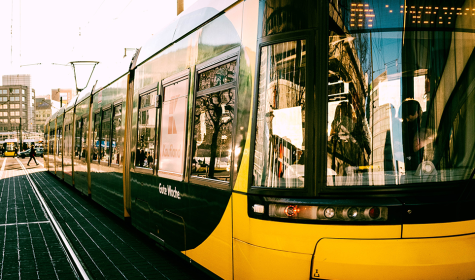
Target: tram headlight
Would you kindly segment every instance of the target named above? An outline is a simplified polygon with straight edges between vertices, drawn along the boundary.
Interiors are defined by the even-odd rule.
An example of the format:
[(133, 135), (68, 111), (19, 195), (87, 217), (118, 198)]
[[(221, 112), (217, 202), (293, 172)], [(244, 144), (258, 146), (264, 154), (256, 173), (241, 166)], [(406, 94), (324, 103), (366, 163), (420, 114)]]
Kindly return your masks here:
[(330, 221), (364, 222), (386, 221), (388, 218), (388, 207), (370, 207), (346, 206), (310, 205), (288, 204), (282, 204), (272, 203), (268, 205), (269, 209), (268, 213), (270, 218), (295, 219), (311, 220)]
[(334, 208), (332, 207), (329, 207), (325, 208), (324, 212), (324, 216), (329, 219), (332, 219), (335, 215), (336, 213)]
[(358, 216), (358, 208), (352, 207), (347, 210), (347, 217), (350, 219), (356, 219)]
[(289, 217), (296, 216), (298, 214), (299, 210), (298, 206), (292, 205), (290, 205), (286, 207), (284, 211), (287, 216)]

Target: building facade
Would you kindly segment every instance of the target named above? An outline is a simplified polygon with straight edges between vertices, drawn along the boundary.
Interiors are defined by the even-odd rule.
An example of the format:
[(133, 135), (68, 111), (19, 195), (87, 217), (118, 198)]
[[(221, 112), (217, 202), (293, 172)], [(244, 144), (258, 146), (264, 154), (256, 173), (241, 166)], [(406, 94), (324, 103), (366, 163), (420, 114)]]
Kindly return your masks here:
[(52, 112), (52, 109), (51, 100), (46, 98), (36, 98), (35, 121), (35, 132), (43, 132), (44, 130), (44, 125), (47, 118), (51, 116)]
[[(34, 111), (35, 109), (33, 105), (33, 99), (31, 99), (31, 76), (28, 74), (17, 74), (13, 75), (2, 75), (2, 86), (25, 86), (28, 88), (27, 92), (28, 96), (26, 96), (26, 106), (28, 113), (27, 115), (31, 118), (35, 115)], [(22, 130), (34, 131), (34, 119), (26, 120), (26, 126)]]
[(29, 102), (28, 102), (30, 95), (30, 90), (28, 86), (16, 85), (5, 85), (0, 87), (0, 132), (8, 132), (20, 130), (20, 129), (24, 131), (28, 130), (28, 120), (30, 116), (28, 108)]

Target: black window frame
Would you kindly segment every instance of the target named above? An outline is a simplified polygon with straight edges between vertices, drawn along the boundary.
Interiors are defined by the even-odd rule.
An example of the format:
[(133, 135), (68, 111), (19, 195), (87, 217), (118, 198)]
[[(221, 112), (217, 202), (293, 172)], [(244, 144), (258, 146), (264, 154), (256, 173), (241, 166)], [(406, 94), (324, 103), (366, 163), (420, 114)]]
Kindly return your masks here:
[[(188, 141), (187, 137), (189, 121), (189, 114), (188, 109), (190, 94), (189, 96), (190, 88), (191, 73), (190, 68), (182, 71), (164, 79), (160, 82), (158, 86), (159, 90), (157, 93), (158, 99), (157, 104), (157, 108), (159, 111), (156, 120), (157, 122), (156, 135), (156, 162), (155, 171), (158, 177), (173, 180), (179, 182), (184, 182), (187, 178), (187, 168), (188, 158), (187, 160), (188, 152)], [(183, 147), (184, 151), (183, 158), (183, 172), (178, 180), (178, 176), (174, 176), (172, 172), (162, 171), (161, 175), (159, 171), (160, 159), (160, 155), (161, 126), (162, 116), (163, 112), (162, 107), (165, 97), (165, 88), (174, 84), (184, 81), (184, 80), (188, 80), (187, 93), (187, 113), (185, 117), (185, 128), (184, 135), (185, 139)]]
[[(258, 39), (257, 46), (255, 76), (253, 95), (253, 106), (251, 114), (252, 121), (251, 130), (251, 137), (249, 161), (248, 192), (250, 194), (272, 196), (299, 197), (306, 197), (315, 196), (323, 188), (322, 183), (322, 172), (323, 167), (318, 162), (317, 156), (318, 152), (321, 148), (317, 135), (327, 129), (325, 128), (326, 118), (322, 121), (320, 115), (322, 115), (321, 111), (326, 104), (326, 90), (322, 93), (315, 82), (316, 78), (315, 76), (321, 72), (316, 70), (315, 53), (322, 50), (315, 48), (320, 47), (315, 43), (316, 37), (316, 30), (310, 29), (267, 36)], [(306, 146), (304, 188), (272, 188), (253, 186), (253, 180), (254, 162), (257, 121), (260, 73), (261, 49), (268, 46), (298, 40), (306, 40), (306, 103), (305, 120), (306, 124), (304, 137)], [(320, 92), (321, 97), (314, 94)], [(325, 100), (322, 105), (321, 99)], [(327, 59), (328, 54), (324, 55)]]
[[(239, 85), (239, 73), (241, 48), (237, 47), (230, 50), (196, 66), (194, 77), (194, 83), (192, 109), (191, 114), (193, 119), (196, 109), (196, 98), (213, 93), (235, 88), (234, 113), (234, 119), (232, 125), (232, 136), (231, 134), (233, 151), (230, 158), (231, 164), (229, 181), (225, 181), (208, 178), (203, 178), (196, 176), (192, 176), (191, 172), (191, 168), (186, 169), (189, 183), (227, 190), (231, 190), (235, 180), (234, 164), (235, 160), (235, 154), (234, 152), (237, 123), (236, 118), (238, 113)], [(221, 85), (198, 91), (199, 85), (199, 75), (202, 73), (228, 63), (236, 60), (236, 69), (235, 78), (233, 82), (228, 83)], [(190, 146), (190, 153), (188, 153), (187, 166), (192, 167), (193, 156), (191, 153), (194, 147)], [(194, 137), (195, 129), (193, 124), (190, 124), (191, 138), (192, 140)]]

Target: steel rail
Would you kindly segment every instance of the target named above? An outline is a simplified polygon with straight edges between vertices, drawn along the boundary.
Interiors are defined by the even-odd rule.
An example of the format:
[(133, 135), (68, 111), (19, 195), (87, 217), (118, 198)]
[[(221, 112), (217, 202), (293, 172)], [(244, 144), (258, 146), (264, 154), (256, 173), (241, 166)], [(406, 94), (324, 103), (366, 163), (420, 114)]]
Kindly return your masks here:
[(76, 272), (82, 279), (87, 280), (92, 279), (83, 264), (66, 235), (65, 234), (45, 200), (39, 191), (36, 185), (30, 175), (28, 171), (24, 166), (21, 161), (17, 158), (17, 160), (20, 165), (25, 173), (27, 178), (40, 203), (52, 225), (53, 229), (57, 235), (67, 254), (70, 259), (70, 262), (73, 266)]

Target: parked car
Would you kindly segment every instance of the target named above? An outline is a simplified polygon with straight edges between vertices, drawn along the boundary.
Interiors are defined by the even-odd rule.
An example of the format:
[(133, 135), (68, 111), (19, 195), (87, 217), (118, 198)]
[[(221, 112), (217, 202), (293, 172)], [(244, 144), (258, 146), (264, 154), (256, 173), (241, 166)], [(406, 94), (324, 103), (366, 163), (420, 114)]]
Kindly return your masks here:
[[(29, 157), (30, 155), (30, 150), (32, 149), (28, 149), (26, 150), (19, 153), (18, 152), (18, 156), (22, 158)], [(44, 149), (43, 148), (39, 148), (37, 149), (36, 150), (36, 157), (43, 157), (44, 153)]]

